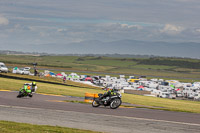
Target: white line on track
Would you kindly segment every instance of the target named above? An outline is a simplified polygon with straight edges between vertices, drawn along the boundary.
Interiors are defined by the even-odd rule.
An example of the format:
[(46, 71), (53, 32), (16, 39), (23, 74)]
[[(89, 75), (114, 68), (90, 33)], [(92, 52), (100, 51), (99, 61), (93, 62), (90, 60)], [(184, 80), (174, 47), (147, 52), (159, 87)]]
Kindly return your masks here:
[[(162, 122), (176, 124), (186, 125), (195, 126), (200, 126), (200, 124), (191, 123), (179, 122), (172, 121), (162, 120), (153, 119), (141, 118), (133, 117), (121, 116), (109, 115), (103, 114), (87, 113), (88, 114), (96, 115), (109, 116), (119, 118), (133, 119), (138, 120), (152, 121), (155, 122)], [(72, 111), (56, 110), (49, 109), (35, 108), (28, 107), (12, 106), (4, 105), (0, 105), (0, 107), (10, 108), (23, 109), (27, 109), (31, 110), (29, 109), (34, 110), (32, 109), (37, 110), (48, 110), (60, 112), (71, 112), (82, 113), (80, 112)], [(84, 113), (86, 112), (81, 112)]]

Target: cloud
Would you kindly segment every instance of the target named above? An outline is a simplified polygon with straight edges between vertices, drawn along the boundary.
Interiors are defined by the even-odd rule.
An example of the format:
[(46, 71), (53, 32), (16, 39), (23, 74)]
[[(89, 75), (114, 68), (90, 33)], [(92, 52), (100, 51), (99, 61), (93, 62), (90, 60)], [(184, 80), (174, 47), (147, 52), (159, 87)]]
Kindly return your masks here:
[(102, 31), (109, 32), (121, 32), (128, 31), (126, 32), (130, 31), (134, 31), (143, 29), (143, 26), (139, 25), (133, 25), (125, 23), (102, 23), (100, 24), (90, 25), (93, 29), (97, 29), (94, 31), (100, 31), (104, 32)]
[(9, 20), (7, 18), (0, 14), (0, 25), (8, 25), (9, 24)]
[(98, 2), (89, 0), (81, 1), (77, 2), (73, 1), (60, 0), (59, 2), (51, 0), (46, 0), (42, 3), (38, 0), (33, 2), (22, 0), (19, 2), (15, 0), (15, 2), (7, 1), (0, 1), (0, 34), (7, 35), (9, 39), (5, 40), (5, 42), (11, 41), (20, 43), (29, 43), (36, 39), (40, 39), (40, 43), (50, 43), (54, 42), (59, 43), (69, 43), (82, 40), (92, 40), (111, 41), (128, 39), (154, 41), (191, 41), (200, 42), (200, 22), (199, 24), (200, 18), (198, 12), (200, 12), (199, 4), (200, 0), (170, 0), (166, 1), (154, 0), (130, 1), (132, 0), (123, 1), (109, 0), (111, 1), (103, 0)]
[(6, 31), (10, 33), (10, 34), (15, 33), (21, 33), (25, 31), (24, 27), (19, 24), (14, 24), (16, 25), (13, 25), (6, 29)]
[(52, 30), (56, 31), (57, 29), (57, 27), (47, 26), (27, 26), (30, 31), (45, 31)]
[(131, 28), (142, 29), (143, 27), (139, 25), (131, 25), (125, 24), (121, 24), (121, 27), (124, 28), (129, 28), (127, 29)]
[(200, 29), (195, 29), (197, 30), (195, 31), (200, 33)]
[(44, 32), (41, 32), (39, 33), (41, 37), (49, 36), (49, 34)]
[(56, 30), (58, 31), (56, 32), (64, 32), (68, 30), (66, 29), (64, 29), (60, 28)]
[(184, 28), (180, 26), (170, 25), (172, 24), (166, 24), (163, 29), (160, 30), (161, 33), (165, 33), (175, 35), (173, 34), (178, 34), (184, 30)]
[(174, 1), (181, 2), (198, 2), (200, 0), (176, 0)]

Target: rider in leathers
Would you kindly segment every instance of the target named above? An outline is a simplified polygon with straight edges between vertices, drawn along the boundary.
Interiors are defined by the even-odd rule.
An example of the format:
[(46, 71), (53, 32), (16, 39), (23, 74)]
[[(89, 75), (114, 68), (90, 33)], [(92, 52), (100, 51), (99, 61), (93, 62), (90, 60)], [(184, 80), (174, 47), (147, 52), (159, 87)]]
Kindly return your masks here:
[(102, 95), (100, 99), (105, 99), (103, 98), (109, 97), (108, 101), (109, 99), (110, 101), (111, 96), (114, 95), (114, 90), (112, 89), (107, 89), (107, 92), (106, 92)]

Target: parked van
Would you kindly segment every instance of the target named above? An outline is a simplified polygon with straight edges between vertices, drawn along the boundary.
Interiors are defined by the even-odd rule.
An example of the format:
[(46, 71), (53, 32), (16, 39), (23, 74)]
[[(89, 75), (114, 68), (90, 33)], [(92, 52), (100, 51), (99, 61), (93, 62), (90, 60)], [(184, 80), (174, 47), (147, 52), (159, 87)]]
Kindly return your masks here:
[(0, 62), (0, 72), (4, 72), (7, 73), (8, 72), (8, 68), (6, 66), (3, 62)]
[(194, 95), (194, 100), (200, 100), (200, 92), (199, 92)]

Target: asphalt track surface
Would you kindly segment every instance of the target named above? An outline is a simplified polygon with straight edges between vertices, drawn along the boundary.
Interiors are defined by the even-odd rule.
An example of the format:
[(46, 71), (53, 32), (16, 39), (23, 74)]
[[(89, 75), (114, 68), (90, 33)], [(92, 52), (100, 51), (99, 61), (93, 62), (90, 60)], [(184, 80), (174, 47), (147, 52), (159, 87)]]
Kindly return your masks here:
[(127, 132), (134, 133), (167, 133), (171, 132), (180, 133), (200, 133), (200, 114), (179, 112), (166, 111), (156, 110), (141, 108), (123, 108), (123, 107), (113, 110), (108, 107), (102, 107), (94, 108), (89, 104), (84, 104), (67, 102), (63, 102), (63, 100), (78, 100), (82, 102), (83, 98), (79, 98), (67, 96), (56, 96), (50, 95), (36, 94), (31, 98), (16, 98), (18, 92), (14, 92), (0, 91), (0, 120), (3, 120), (35, 124), (44, 125), (49, 125), (76, 128), (104, 132), (123, 133)]

